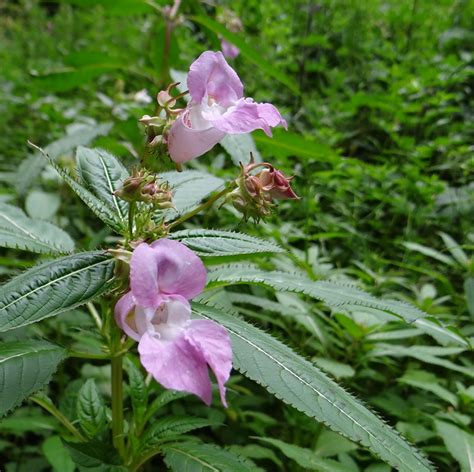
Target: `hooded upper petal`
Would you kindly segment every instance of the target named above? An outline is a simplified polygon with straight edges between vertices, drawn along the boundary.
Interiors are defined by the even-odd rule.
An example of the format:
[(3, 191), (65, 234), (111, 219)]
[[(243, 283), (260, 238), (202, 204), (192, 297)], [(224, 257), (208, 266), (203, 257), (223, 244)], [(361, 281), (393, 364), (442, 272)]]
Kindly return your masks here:
[(214, 373), (218, 384), (221, 400), (224, 406), (228, 406), (225, 399), (225, 383), (228, 381), (232, 367), (232, 350), (230, 337), (226, 329), (217, 323), (210, 320), (191, 320), (185, 332), (185, 339), (200, 353)]
[(173, 124), (167, 136), (169, 154), (172, 160), (177, 163), (183, 163), (202, 155), (214, 147), (220, 141), (225, 137), (225, 132), (211, 126), (204, 129), (194, 129), (190, 127), (189, 116), (189, 110), (185, 110), (177, 119)]
[(165, 239), (161, 239), (150, 245), (142, 243), (133, 251), (130, 267), (130, 278), (131, 290), (136, 304), (146, 308), (156, 308), (170, 296), (180, 296), (186, 299), (191, 299), (203, 291), (206, 281), (206, 270), (200, 258), (192, 251), (180, 242)]
[(198, 59), (191, 64), (189, 73), (187, 79), (187, 85), (191, 96), (194, 102), (200, 103), (205, 99), (212, 99), (225, 106), (235, 102), (243, 96), (243, 86), (237, 74), (226, 62), (222, 52), (205, 51), (201, 54)]
[(268, 103), (257, 103), (249, 98), (245, 98), (238, 101), (235, 106), (230, 107), (226, 112), (219, 116), (210, 113), (204, 110), (202, 115), (211, 122), (214, 127), (228, 134), (236, 134), (252, 132), (257, 129), (262, 129), (267, 135), (272, 136), (271, 128), (280, 124), (286, 128), (287, 124), (278, 111), (274, 106)]
[(206, 284), (206, 270), (204, 265), (200, 258), (191, 250), (183, 244), (177, 241), (166, 239), (161, 239), (152, 243), (151, 247), (156, 254), (158, 277), (158, 285), (161, 294), (168, 295), (178, 295), (188, 300), (192, 299), (203, 291)]

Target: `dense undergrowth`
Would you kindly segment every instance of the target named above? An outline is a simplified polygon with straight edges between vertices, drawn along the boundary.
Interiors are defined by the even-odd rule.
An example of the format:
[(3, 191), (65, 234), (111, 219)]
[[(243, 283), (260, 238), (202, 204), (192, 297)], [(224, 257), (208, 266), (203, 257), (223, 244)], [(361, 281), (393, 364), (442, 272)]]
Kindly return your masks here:
[[(289, 124), (289, 131), (277, 130), (272, 141), (257, 131), (253, 136), (259, 153), (296, 178), (293, 182), (301, 203), (285, 202), (274, 216), (258, 226), (245, 222), (228, 204), (199, 223), (206, 228), (223, 227), (273, 239), (289, 251), (289, 255), (254, 259), (244, 263), (285, 270), (303, 269), (312, 280), (327, 279), (354, 283), (381, 297), (409, 301), (452, 328), (453, 337), (466, 340), (465, 345), (454, 345), (445, 333), (430, 332), (362, 310), (329, 309), (313, 300), (291, 293), (275, 294), (264, 287), (217, 289), (205, 294), (210, 300), (238, 311), (248, 320), (272, 333), (338, 380), (425, 453), (440, 471), (474, 470), (474, 364), (468, 341), (474, 337), (474, 228), (473, 93), (474, 9), (470, 1), (344, 1), (296, 2), (241, 0), (227, 3), (242, 19), (247, 45), (233, 63), (255, 100), (278, 103)], [(75, 146), (91, 144), (109, 150), (132, 165), (143, 154), (144, 134), (137, 121), (144, 113), (153, 114), (155, 104), (146, 98), (167, 84), (163, 54), (164, 24), (159, 13), (145, 2), (76, 0), (60, 2), (7, 2), (0, 7), (0, 201), (20, 205), (27, 214), (55, 222), (73, 236), (80, 250), (99, 248), (115, 239), (25, 144), (28, 139), (44, 147), (65, 166), (72, 167)], [(366, 451), (268, 395), (262, 388), (237, 374), (232, 379), (234, 394), (229, 409), (207, 408), (188, 398), (175, 400), (166, 407), (175, 414), (186, 414), (189, 408), (224, 425), (203, 429), (200, 434), (253, 460), (263, 470), (326, 470), (311, 457), (335, 459), (347, 471), (381, 472), (391, 470)], [(0, 467), (8, 471), (61, 470), (50, 420), (39, 408), (28, 402), (0, 424)], [(215, 18), (224, 3), (183, 1), (181, 22), (173, 31), (169, 59), (174, 79), (204, 50), (219, 48)], [(93, 378), (106, 389), (108, 372), (99, 362), (68, 359), (49, 388), (51, 396), (68, 416), (74, 417), (74, 399), (82, 382), (73, 377)], [(2, 335), (3, 340), (32, 334), (42, 337), (52, 333), (63, 345), (95, 346), (87, 331), (91, 322), (85, 310), (78, 309), (27, 330)], [(236, 158), (220, 147), (188, 167), (207, 169), (229, 179), (237, 174)], [(36, 255), (2, 249), (0, 275), (5, 280), (37, 262)]]

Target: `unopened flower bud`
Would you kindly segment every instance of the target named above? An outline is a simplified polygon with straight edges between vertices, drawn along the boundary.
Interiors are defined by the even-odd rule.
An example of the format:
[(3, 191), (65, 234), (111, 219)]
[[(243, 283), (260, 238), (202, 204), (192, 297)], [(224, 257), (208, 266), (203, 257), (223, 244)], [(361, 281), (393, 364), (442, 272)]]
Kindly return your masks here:
[[(277, 170), (270, 163), (255, 163), (252, 156), (250, 163), (242, 168), (241, 174), (236, 181), (237, 185), (236, 189), (228, 195), (228, 199), (236, 209), (243, 213), (246, 220), (251, 217), (257, 221), (271, 214), (274, 205), (273, 199), (297, 199), (299, 198), (291, 188), (290, 184), (291, 178), (287, 178), (282, 172)], [(264, 168), (260, 172), (254, 173), (258, 168)]]

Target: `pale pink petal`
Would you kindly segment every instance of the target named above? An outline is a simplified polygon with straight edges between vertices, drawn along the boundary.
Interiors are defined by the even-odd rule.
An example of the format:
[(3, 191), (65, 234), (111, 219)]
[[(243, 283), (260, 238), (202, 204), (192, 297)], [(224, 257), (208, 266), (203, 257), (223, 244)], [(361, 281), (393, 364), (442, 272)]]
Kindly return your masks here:
[(120, 298), (115, 306), (115, 319), (119, 327), (129, 336), (136, 341), (140, 340), (141, 336), (135, 326), (133, 327), (129, 324), (130, 320), (127, 320), (127, 316), (132, 313), (135, 309), (135, 302), (131, 291), (129, 291)]
[(206, 362), (202, 355), (182, 336), (170, 341), (162, 340), (147, 333), (141, 337), (138, 347), (141, 363), (148, 372), (152, 374), (156, 381), (167, 388), (175, 390), (189, 392), (194, 394), (201, 398), (209, 406), (212, 399), (212, 391)]
[(221, 400), (224, 406), (227, 406), (225, 395), (225, 383), (228, 381), (232, 367), (232, 351), (230, 337), (226, 329), (217, 323), (210, 320), (192, 320), (186, 329), (185, 334), (185, 338), (204, 358), (216, 376), (220, 393)]
[(179, 295), (188, 300), (192, 299), (203, 291), (206, 284), (206, 270), (204, 265), (200, 258), (191, 250), (183, 244), (177, 241), (166, 239), (161, 239), (152, 243), (151, 247), (154, 252), (158, 267), (158, 289), (162, 295)]
[(134, 250), (131, 258), (130, 269), (130, 280), (131, 290), (137, 304), (144, 307), (148, 307), (157, 308), (161, 302), (158, 283), (158, 264), (156, 251), (146, 243), (142, 243)]
[(243, 86), (237, 74), (227, 63), (222, 53), (218, 52), (206, 51), (200, 55), (198, 59), (191, 64), (187, 80), (187, 84), (191, 97), (195, 102), (200, 103), (209, 97), (215, 100), (224, 106), (226, 106), (236, 101), (243, 96)]
[(240, 51), (238, 47), (224, 39), (221, 39), (221, 48), (223, 55), (227, 58), (233, 59), (239, 55)]
[(206, 129), (199, 130), (191, 128), (185, 124), (185, 119), (188, 112), (186, 111), (174, 122), (167, 137), (168, 143), (168, 149), (171, 159), (177, 163), (183, 163), (202, 155), (214, 147), (220, 141), (225, 137), (225, 132), (219, 130), (211, 126)]
[(205, 110), (202, 115), (211, 122), (215, 128), (229, 134), (236, 134), (252, 132), (257, 129), (262, 129), (267, 135), (272, 136), (270, 128), (281, 124), (286, 128), (286, 122), (281, 116), (277, 109), (273, 105), (266, 103), (257, 103), (249, 98), (239, 100), (235, 106), (229, 108), (224, 114), (217, 118), (211, 115), (206, 115)]

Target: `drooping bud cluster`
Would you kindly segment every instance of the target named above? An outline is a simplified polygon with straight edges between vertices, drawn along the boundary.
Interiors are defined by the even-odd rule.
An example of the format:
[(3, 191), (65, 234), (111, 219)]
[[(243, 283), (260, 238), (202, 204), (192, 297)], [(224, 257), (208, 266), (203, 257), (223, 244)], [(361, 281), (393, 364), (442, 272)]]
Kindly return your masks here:
[[(250, 164), (244, 166), (241, 163), (241, 175), (236, 179), (237, 188), (228, 195), (228, 199), (239, 212), (243, 213), (245, 221), (252, 218), (257, 221), (270, 215), (274, 206), (273, 200), (278, 199), (297, 199), (299, 198), (292, 189), (290, 183), (292, 177), (287, 177), (280, 171), (276, 169), (269, 163), (255, 163), (252, 154)], [(262, 169), (258, 172), (254, 172), (258, 169)]]
[(155, 175), (151, 174), (144, 170), (138, 170), (134, 169), (131, 176), (124, 180), (123, 187), (116, 191), (115, 195), (124, 200), (130, 202), (142, 202), (151, 204), (158, 209), (173, 208), (172, 195), (168, 182), (157, 183)]
[(176, 96), (171, 95), (172, 90), (179, 85), (179, 81), (175, 83), (171, 83), (165, 90), (160, 91), (157, 95), (157, 100), (158, 106), (156, 116), (145, 115), (138, 121), (145, 125), (147, 133), (147, 142), (150, 147), (157, 147), (163, 144), (166, 144), (166, 136), (168, 131), (176, 119), (176, 117), (184, 110), (180, 108), (175, 108), (177, 100), (187, 94), (188, 92), (181, 93)]

